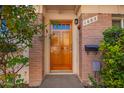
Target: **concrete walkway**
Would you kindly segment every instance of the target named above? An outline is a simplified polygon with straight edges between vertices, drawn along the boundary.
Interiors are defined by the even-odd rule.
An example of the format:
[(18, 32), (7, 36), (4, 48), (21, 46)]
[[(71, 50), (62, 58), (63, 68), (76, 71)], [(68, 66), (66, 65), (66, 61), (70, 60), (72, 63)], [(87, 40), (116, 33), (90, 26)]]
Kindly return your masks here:
[(42, 83), (40, 87), (43, 88), (83, 88), (83, 85), (82, 84), (76, 75), (47, 75)]

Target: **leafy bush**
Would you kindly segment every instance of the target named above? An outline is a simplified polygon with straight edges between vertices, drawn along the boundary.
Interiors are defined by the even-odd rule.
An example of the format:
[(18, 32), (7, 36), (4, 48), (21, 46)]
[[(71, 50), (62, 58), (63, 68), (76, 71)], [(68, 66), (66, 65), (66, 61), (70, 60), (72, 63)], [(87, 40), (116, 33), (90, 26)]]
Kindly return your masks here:
[(43, 29), (43, 25), (42, 24), (38, 24), (36, 23), (37, 15), (35, 12), (35, 8), (32, 6), (28, 6), (21, 5), (17, 6), (2, 6), (2, 8), (0, 12), (0, 87), (22, 87), (24, 83), (24, 79), (22, 78), (21, 74), (18, 73), (22, 68), (28, 65), (28, 58), (24, 56), (23, 55), (23, 51), (27, 48), (32, 46), (32, 40), (33, 36), (39, 33), (41, 33), (42, 29)]
[(89, 77), (88, 77), (91, 82), (93, 87), (99, 88), (99, 84), (98, 83), (93, 77), (94, 76), (89, 75)]
[(102, 61), (101, 59), (102, 65), (103, 63), (102, 70), (100, 71), (100, 75), (101, 79), (100, 82), (96, 82), (96, 80), (92, 77), (90, 76), (89, 78), (92, 83), (93, 86), (96, 87), (101, 87), (118, 88), (123, 88), (124, 86), (124, 29), (117, 27), (114, 27), (106, 29), (103, 33), (104, 36), (103, 40), (100, 45), (100, 49), (99, 50), (101, 51), (102, 57)]
[(103, 84), (107, 86), (108, 87), (124, 87), (124, 29), (122, 29), (118, 27), (113, 27), (108, 29), (102, 34), (104, 35), (104, 39), (100, 46), (100, 50), (102, 53), (103, 60), (102, 58), (102, 60), (104, 64), (104, 66), (101, 72), (102, 80)]

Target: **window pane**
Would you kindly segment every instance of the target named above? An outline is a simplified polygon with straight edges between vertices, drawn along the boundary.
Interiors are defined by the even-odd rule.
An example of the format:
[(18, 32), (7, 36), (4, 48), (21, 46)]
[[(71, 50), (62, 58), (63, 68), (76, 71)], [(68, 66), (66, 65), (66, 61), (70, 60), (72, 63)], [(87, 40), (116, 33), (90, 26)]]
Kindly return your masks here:
[(7, 28), (6, 24), (6, 20), (2, 19), (1, 22), (2, 23), (0, 28), (0, 32), (4, 32), (8, 31)]
[(63, 23), (62, 25), (62, 29), (64, 30), (65, 29), (65, 25)]
[(53, 26), (53, 29), (57, 29), (57, 25), (55, 23)]
[(53, 30), (70, 30), (70, 24), (53, 24)]
[(70, 29), (70, 25), (68, 23), (66, 26), (66, 30), (69, 30)]
[(121, 20), (112, 20), (112, 26), (116, 26), (121, 27)]
[(58, 28), (56, 29), (61, 29), (61, 24), (58, 24)]

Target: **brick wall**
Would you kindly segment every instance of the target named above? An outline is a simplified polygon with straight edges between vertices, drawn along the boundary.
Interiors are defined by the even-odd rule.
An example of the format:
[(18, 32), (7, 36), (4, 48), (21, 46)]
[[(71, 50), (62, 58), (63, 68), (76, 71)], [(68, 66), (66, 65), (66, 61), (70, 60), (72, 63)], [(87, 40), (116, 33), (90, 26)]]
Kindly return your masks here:
[(43, 65), (43, 40), (42, 42), (40, 36), (35, 36), (33, 39), (33, 46), (29, 51), (30, 60), (29, 71), (29, 85), (32, 86), (39, 86), (41, 84), (43, 77), (43, 68), (44, 70)]
[[(44, 70), (44, 60), (43, 62), (44, 58), (43, 60), (44, 56), (43, 57), (44, 53), (44, 41), (41, 37), (41, 35), (37, 35), (36, 37), (35, 35), (32, 41), (33, 45), (31, 49), (29, 51), (29, 59), (30, 57), (29, 62), (30, 62), (29, 65), (29, 86), (39, 86), (41, 83), (43, 79), (44, 73), (43, 74)], [(39, 14), (38, 18), (37, 23), (42, 22), (42, 14)]]
[(79, 34), (80, 42), (79, 40), (80, 48), (79, 46), (80, 50), (80, 56), (79, 54), (80, 59), (79, 62), (81, 66), (79, 67), (83, 68), (79, 70), (79, 73), (83, 75), (80, 75), (80, 77), (82, 80), (82, 82), (87, 83), (89, 82), (88, 75), (91, 74), (93, 75), (92, 62), (93, 61), (98, 59), (99, 55), (100, 54), (89, 53), (88, 55), (85, 51), (84, 45), (91, 44), (96, 44), (98, 45), (102, 39), (103, 37), (102, 32), (103, 34), (103, 32), (106, 28), (111, 27), (112, 23), (112, 21), (111, 14), (82, 14), (82, 21), (86, 19), (97, 15), (98, 16), (98, 20), (95, 22), (85, 26), (84, 27), (81, 23), (81, 27), (82, 27), (80, 31), (80, 36)]

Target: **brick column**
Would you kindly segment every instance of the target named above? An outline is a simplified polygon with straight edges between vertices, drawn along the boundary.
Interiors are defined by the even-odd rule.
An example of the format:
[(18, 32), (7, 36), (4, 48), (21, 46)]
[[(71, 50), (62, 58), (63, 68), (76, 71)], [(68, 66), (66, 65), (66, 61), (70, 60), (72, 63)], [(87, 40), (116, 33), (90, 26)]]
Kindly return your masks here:
[[(42, 39), (40, 35), (36, 35), (38, 36), (34, 36), (33, 41), (32, 40), (33, 45), (31, 49), (29, 51), (29, 59), (30, 57), (29, 62), (29, 86), (39, 86), (41, 83), (43, 79), (44, 73), (44, 58), (43, 60), (44, 56), (43, 57), (44, 53), (44, 39)], [(43, 18), (42, 14), (39, 14), (38, 16), (37, 23), (41, 23), (42, 21), (42, 16)]]
[(96, 54), (92, 53), (87, 54), (84, 47), (85, 45), (90, 44), (92, 45), (93, 44), (99, 45), (100, 41), (102, 40), (103, 36), (102, 34), (105, 29), (112, 26), (112, 21), (111, 14), (96, 14), (90, 13), (92, 14), (82, 14), (82, 21), (86, 19), (97, 15), (98, 19), (97, 21), (88, 25), (84, 26), (83, 25), (82, 23), (81, 26), (82, 27), (80, 33), (79, 37), (80, 39), (80, 43), (79, 41), (80, 47), (79, 46), (80, 50), (80, 62), (79, 62), (81, 66), (80, 65), (81, 69), (78, 71), (83, 74), (79, 75), (81, 76), (82, 82), (86, 83), (90, 82), (89, 81), (88, 75), (91, 74), (91, 75), (93, 74), (92, 63), (93, 60), (97, 60), (97, 59), (99, 55), (100, 54), (94, 55)]
[(39, 36), (35, 36), (33, 39), (33, 46), (29, 51), (30, 62), (29, 65), (29, 85), (32, 86), (39, 86), (41, 84), (43, 77), (43, 68), (44, 70), (43, 65), (43, 40), (42, 42)]

